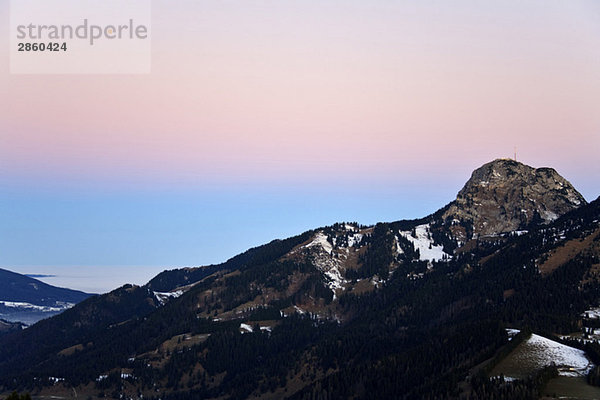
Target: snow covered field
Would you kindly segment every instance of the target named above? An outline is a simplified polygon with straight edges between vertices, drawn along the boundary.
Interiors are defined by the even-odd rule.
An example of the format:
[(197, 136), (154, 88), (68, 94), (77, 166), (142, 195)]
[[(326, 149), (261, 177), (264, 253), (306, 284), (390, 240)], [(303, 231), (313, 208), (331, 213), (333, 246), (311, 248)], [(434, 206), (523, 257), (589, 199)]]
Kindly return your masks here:
[(535, 334), (532, 334), (530, 338), (522, 343), (493, 369), (492, 375), (498, 375), (502, 374), (507, 377), (521, 379), (544, 367), (554, 365), (558, 367), (560, 376), (574, 377), (585, 376), (594, 366), (592, 362), (588, 359), (583, 351), (557, 342)]
[(532, 362), (541, 367), (548, 366), (554, 364), (564, 368), (559, 368), (559, 375), (566, 376), (584, 376), (592, 369), (593, 365), (591, 361), (587, 359), (584, 351), (568, 346), (556, 342), (538, 335), (532, 334), (530, 338), (525, 342), (525, 346), (528, 352), (523, 355), (523, 362)]

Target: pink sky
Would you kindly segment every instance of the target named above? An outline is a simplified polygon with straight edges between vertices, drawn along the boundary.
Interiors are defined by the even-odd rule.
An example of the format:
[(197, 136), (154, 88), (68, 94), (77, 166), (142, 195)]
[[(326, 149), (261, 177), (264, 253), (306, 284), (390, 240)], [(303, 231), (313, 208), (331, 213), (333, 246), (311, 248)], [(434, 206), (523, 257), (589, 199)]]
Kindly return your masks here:
[[(600, 175), (598, 156), (600, 148), (600, 6), (594, 1), (544, 2), (453, 2), (451, 6), (436, 2), (374, 2), (308, 1), (181, 2), (153, 1), (152, 73), (148, 75), (8, 75), (6, 28), (2, 32), (0, 66), (0, 155), (3, 175), (35, 179), (147, 180), (154, 184), (167, 180), (216, 179), (233, 182), (242, 177), (270, 181), (284, 180), (291, 176), (308, 181), (326, 179), (334, 168), (339, 179), (376, 175), (402, 179), (417, 174), (427, 178), (466, 171), (494, 158), (511, 156), (516, 144), (520, 159), (535, 166), (551, 165), (575, 180)], [(3, 1), (0, 16), (6, 21), (8, 6)]]

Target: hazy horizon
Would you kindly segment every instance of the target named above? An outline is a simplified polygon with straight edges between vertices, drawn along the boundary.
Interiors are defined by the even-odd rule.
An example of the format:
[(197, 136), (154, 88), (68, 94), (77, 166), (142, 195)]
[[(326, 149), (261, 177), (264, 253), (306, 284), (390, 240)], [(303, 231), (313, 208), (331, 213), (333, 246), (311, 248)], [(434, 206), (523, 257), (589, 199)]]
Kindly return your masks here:
[(100, 294), (106, 293), (126, 284), (144, 285), (160, 272), (170, 269), (181, 268), (176, 266), (171, 267), (149, 266), (23, 266), (19, 267), (1, 266), (0, 268), (25, 275), (39, 274), (48, 276), (38, 277), (33, 276), (32, 278), (53, 286), (83, 291), (87, 293)]

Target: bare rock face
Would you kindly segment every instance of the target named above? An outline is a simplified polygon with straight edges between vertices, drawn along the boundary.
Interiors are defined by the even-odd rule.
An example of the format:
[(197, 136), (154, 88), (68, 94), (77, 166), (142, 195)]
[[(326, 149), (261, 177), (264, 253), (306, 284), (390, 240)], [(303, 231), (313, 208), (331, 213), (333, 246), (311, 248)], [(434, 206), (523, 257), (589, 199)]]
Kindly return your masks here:
[(534, 168), (509, 159), (497, 159), (475, 170), (468, 181), (458, 194), (456, 200), (450, 204), (442, 216), (445, 225), (449, 227), (455, 239), (465, 241), (475, 238), (524, 229), (533, 223), (549, 223), (565, 213), (585, 204), (586, 200), (570, 183), (551, 168)]

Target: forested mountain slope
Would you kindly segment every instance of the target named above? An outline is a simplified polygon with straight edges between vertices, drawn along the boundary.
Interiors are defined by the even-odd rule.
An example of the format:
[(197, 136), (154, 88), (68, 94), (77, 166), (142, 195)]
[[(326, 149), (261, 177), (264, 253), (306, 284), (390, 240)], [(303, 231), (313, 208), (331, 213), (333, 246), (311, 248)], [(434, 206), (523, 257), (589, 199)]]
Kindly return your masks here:
[[(195, 398), (460, 398), (486, 398), (492, 392), (513, 399), (516, 392), (536, 395), (535, 379), (510, 385), (466, 379), (470, 370), (509, 343), (505, 327), (522, 328), (550, 334), (568, 333), (580, 328), (582, 311), (600, 305), (600, 200), (563, 210), (553, 206), (556, 199), (541, 207), (556, 214), (556, 218), (527, 222), (527, 229), (459, 238), (451, 227), (459, 226), (478, 231), (472, 220), (454, 222), (444, 217), (452, 204), (423, 219), (364, 226), (353, 223), (336, 224), (252, 249), (218, 266), (164, 272), (143, 287), (128, 286), (84, 302), (61, 315), (19, 333), (0, 336), (0, 383), (5, 390), (24, 389), (53, 394), (73, 387), (89, 396), (174, 399)], [(507, 211), (517, 207), (502, 197), (498, 201)]]

